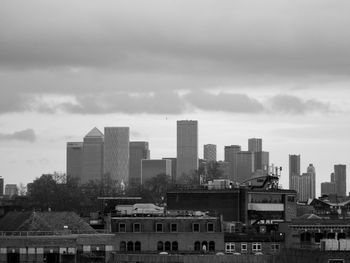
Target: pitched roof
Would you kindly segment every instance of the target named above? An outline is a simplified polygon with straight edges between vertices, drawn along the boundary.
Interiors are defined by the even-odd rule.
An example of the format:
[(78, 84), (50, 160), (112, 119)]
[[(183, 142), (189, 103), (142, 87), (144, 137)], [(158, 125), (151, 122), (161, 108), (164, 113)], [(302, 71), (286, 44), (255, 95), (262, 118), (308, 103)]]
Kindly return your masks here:
[(103, 133), (97, 128), (95, 127), (84, 137), (104, 137)]
[(76, 214), (73, 212), (8, 212), (0, 221), (0, 231), (63, 231), (65, 226), (67, 226), (69, 230), (78, 231), (94, 231), (94, 229)]

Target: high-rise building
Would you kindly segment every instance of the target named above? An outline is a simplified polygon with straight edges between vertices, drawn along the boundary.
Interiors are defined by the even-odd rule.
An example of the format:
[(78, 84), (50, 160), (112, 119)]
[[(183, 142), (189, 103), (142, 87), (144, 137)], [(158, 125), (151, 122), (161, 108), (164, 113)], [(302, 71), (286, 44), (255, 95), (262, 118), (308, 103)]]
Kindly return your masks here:
[(321, 184), (321, 196), (325, 195), (336, 194), (336, 186), (335, 182), (324, 182), (322, 183)]
[(102, 179), (103, 169), (103, 151), (104, 137), (101, 131), (100, 131), (95, 127), (84, 137), (83, 146), (82, 170), (81, 181), (82, 184), (89, 182), (91, 180), (93, 181)]
[(110, 175), (111, 179), (115, 180), (117, 184), (129, 184), (129, 127), (105, 127), (104, 144), (104, 175)]
[(333, 171), (330, 176), (331, 180), (331, 182), (335, 182), (335, 175)]
[(135, 187), (140, 186), (142, 181), (141, 160), (146, 159), (150, 159), (150, 153), (149, 146), (148, 142), (140, 141), (132, 141), (134, 142), (130, 142), (129, 149), (129, 185), (133, 187)]
[(182, 175), (190, 175), (194, 173), (198, 168), (198, 122), (189, 120), (182, 120), (177, 122), (177, 180), (181, 180)]
[(253, 174), (254, 170), (254, 153), (249, 151), (241, 151), (237, 153), (237, 182), (241, 183), (251, 178)]
[(300, 175), (294, 174), (290, 177), (292, 180), (290, 189), (293, 190), (297, 190), (298, 200), (302, 202), (306, 202), (310, 199), (311, 199), (315, 198), (316, 194), (315, 192), (316, 188), (316, 173), (313, 164), (309, 164), (307, 168), (307, 172)]
[(66, 172), (67, 176), (71, 176), (72, 177), (77, 178), (80, 180), (82, 176), (83, 156), (83, 142), (69, 142), (67, 143), (66, 156)]
[(337, 164), (339, 165), (334, 165), (334, 178), (336, 185), (336, 192), (338, 196), (346, 197), (346, 165), (342, 164)]
[(149, 160), (143, 160), (141, 161), (142, 165), (142, 184), (143, 184), (148, 180), (161, 174), (165, 174), (165, 175), (169, 176), (169, 180), (172, 177), (171, 172), (171, 160), (165, 159), (153, 159)]
[(229, 163), (229, 176), (230, 177), (226, 178), (232, 181), (238, 181), (237, 170), (237, 153), (241, 151), (241, 146), (237, 145), (232, 145), (228, 146), (225, 146), (224, 149), (224, 161), (227, 163)]
[(171, 157), (172, 158), (168, 157), (162, 158), (164, 160), (170, 160), (171, 162), (171, 172), (172, 178), (171, 178), (173, 183), (177, 182), (176, 181), (176, 179), (177, 171), (176, 173), (177, 165), (177, 158)]
[(293, 190), (297, 190), (296, 187), (296, 186), (293, 182), (293, 176), (300, 176), (300, 155), (289, 155), (289, 188)]
[(252, 138), (248, 139), (248, 151), (253, 152), (261, 152), (262, 150), (262, 139), (260, 138)]
[(18, 188), (16, 184), (6, 184), (5, 187), (5, 195), (11, 197), (17, 195), (18, 195)]
[(203, 158), (208, 161), (216, 161), (217, 159), (217, 148), (215, 144), (205, 144), (203, 148), (204, 152), (203, 153)]
[(259, 151), (258, 152), (254, 152), (254, 172), (262, 175), (266, 175), (268, 173), (269, 167), (269, 152)]
[(1, 176), (0, 178), (0, 196), (3, 196), (4, 194), (4, 180)]

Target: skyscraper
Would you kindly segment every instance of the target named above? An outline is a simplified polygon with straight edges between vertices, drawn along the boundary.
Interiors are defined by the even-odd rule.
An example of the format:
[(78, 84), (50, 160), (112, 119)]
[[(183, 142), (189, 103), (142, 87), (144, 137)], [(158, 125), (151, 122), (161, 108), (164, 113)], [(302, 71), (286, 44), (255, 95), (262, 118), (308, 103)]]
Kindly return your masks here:
[(149, 146), (148, 142), (140, 141), (132, 141), (134, 142), (130, 142), (129, 149), (129, 185), (133, 187), (137, 187), (137, 186), (141, 185), (142, 176), (141, 165), (141, 160), (146, 159), (150, 159), (150, 153)]
[(143, 184), (148, 180), (158, 175), (163, 174), (167, 175), (169, 179), (172, 177), (171, 172), (171, 160), (167, 159), (154, 159), (152, 160), (142, 160), (142, 184)]
[(203, 154), (204, 159), (208, 161), (216, 161), (217, 159), (217, 148), (215, 144), (205, 144), (203, 148), (204, 151)]
[(293, 186), (293, 176), (300, 176), (300, 155), (289, 155), (289, 188), (293, 190), (298, 190), (295, 188), (297, 188), (295, 184)]
[(313, 164), (309, 164), (307, 168), (307, 172), (300, 175), (294, 174), (293, 173), (291, 177), (292, 179), (292, 183), (290, 189), (292, 190), (296, 190), (298, 195), (298, 200), (303, 202), (307, 202), (309, 200), (307, 199), (312, 199), (316, 196), (315, 192), (316, 188), (316, 173)]
[(338, 196), (346, 197), (346, 165), (342, 164), (337, 164), (339, 165), (334, 165), (334, 178), (336, 186), (336, 192)]
[(4, 180), (1, 176), (0, 178), (0, 196), (3, 196), (4, 194)]
[(241, 146), (237, 145), (232, 145), (228, 146), (225, 146), (224, 149), (224, 161), (229, 164), (229, 177), (228, 179), (236, 182), (238, 177), (237, 176), (237, 153), (241, 151)]
[(189, 175), (198, 169), (198, 122), (189, 120), (182, 120), (177, 122), (177, 181), (184, 175)]
[(260, 138), (252, 138), (248, 139), (248, 151), (253, 152), (261, 152), (262, 150), (262, 139)]
[(336, 194), (336, 186), (335, 182), (324, 182), (322, 183), (321, 184), (321, 196), (325, 195)]
[(86, 183), (92, 180), (101, 180), (103, 172), (103, 151), (104, 137), (102, 133), (95, 126), (84, 138), (83, 147), (82, 170), (81, 183)]
[(177, 167), (177, 158), (171, 157), (166, 157), (161, 159), (166, 160), (170, 160), (171, 162), (171, 172), (172, 178), (171, 178), (173, 183), (177, 182), (176, 181), (176, 177), (177, 173), (176, 171)]
[(269, 165), (269, 152), (260, 151), (258, 152), (254, 152), (254, 172), (262, 175), (266, 175), (268, 173)]
[(253, 174), (254, 170), (254, 153), (249, 151), (241, 151), (236, 154), (237, 158), (237, 182), (241, 183), (251, 178)]
[(117, 184), (122, 184), (120, 183), (128, 184), (129, 180), (129, 127), (105, 127), (104, 148), (104, 175), (110, 175), (112, 179), (116, 181)]
[(81, 179), (82, 175), (83, 157), (83, 142), (69, 142), (67, 143), (66, 156), (66, 174), (75, 178)]

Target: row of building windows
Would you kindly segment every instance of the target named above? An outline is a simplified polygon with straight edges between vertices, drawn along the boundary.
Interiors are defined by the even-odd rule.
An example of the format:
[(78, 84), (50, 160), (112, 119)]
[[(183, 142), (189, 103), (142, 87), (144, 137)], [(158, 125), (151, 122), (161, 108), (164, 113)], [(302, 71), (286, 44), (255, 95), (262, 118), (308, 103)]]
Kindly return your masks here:
[[(236, 245), (237, 244), (228, 242), (229, 243), (225, 243), (225, 252), (228, 253), (232, 253), (236, 252)], [(253, 253), (262, 251), (262, 244), (260, 243), (252, 243), (252, 251)], [(241, 243), (240, 246), (241, 247), (240, 252), (243, 253), (247, 253), (248, 251), (248, 244), (246, 243)], [(280, 245), (278, 244), (271, 244), (271, 251), (276, 252), (280, 250)]]
[[(120, 251), (123, 252), (137, 252), (141, 251), (141, 242), (139, 241), (133, 242), (131, 241), (127, 242), (123, 241), (121, 242), (120, 243)], [(169, 241), (158, 241), (157, 244), (157, 249), (159, 252), (164, 251), (168, 252), (173, 251), (175, 252), (179, 250), (178, 242), (176, 241), (171, 242)], [(208, 241), (210, 242), (205, 241), (201, 242), (197, 240), (194, 244), (194, 251), (200, 252), (201, 251), (208, 251), (214, 252), (215, 250), (215, 242), (213, 241)]]
[(171, 242), (169, 241), (164, 242), (160, 241), (157, 244), (157, 249), (159, 252), (162, 251), (168, 251), (166, 252), (173, 251), (178, 251), (178, 242), (176, 241)]
[[(164, 225), (164, 223), (156, 223), (155, 227), (155, 231), (158, 232), (165, 232)], [(132, 231), (136, 233), (142, 232), (141, 229), (141, 224), (139, 223), (133, 223), (133, 226)], [(214, 223), (207, 223), (206, 226), (206, 231), (209, 232), (215, 232)], [(118, 226), (118, 231), (124, 233), (126, 232), (126, 223), (119, 223)], [(192, 223), (192, 232), (200, 232), (200, 224), (198, 223)], [(176, 223), (171, 223), (170, 226), (170, 232), (178, 232), (178, 224)]]
[(214, 241), (210, 241), (210, 242), (205, 241), (199, 242), (201, 241), (196, 241), (194, 244), (194, 251), (200, 252), (198, 251), (204, 251), (204, 252), (209, 250), (210, 252), (214, 252), (215, 250), (215, 243)]
[(141, 242), (139, 241), (134, 242), (130, 241), (128, 242), (123, 241), (121, 242), (120, 243), (120, 251), (123, 252), (136, 252), (141, 251)]

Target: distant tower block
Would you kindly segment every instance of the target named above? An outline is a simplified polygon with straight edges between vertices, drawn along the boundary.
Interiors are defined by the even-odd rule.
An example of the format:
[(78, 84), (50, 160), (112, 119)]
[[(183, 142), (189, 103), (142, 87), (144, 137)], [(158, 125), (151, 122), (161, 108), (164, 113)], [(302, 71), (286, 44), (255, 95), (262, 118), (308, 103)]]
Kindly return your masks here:
[(248, 139), (248, 151), (253, 152), (261, 152), (262, 150), (262, 139), (260, 138), (252, 138)]
[(217, 146), (214, 144), (205, 144), (203, 150), (204, 150), (203, 155), (205, 160), (208, 161), (216, 161), (217, 159)]

